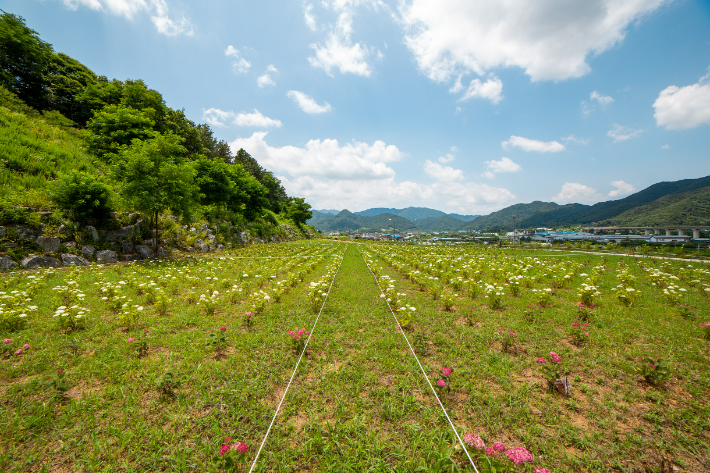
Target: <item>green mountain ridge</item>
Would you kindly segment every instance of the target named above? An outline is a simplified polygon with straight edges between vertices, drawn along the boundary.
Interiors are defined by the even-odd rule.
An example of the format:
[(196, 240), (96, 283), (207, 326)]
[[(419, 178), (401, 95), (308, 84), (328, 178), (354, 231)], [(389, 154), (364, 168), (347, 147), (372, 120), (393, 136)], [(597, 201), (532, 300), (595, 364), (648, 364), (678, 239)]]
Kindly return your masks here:
[(613, 218), (597, 222), (598, 226), (618, 226), (622, 225), (629, 226), (678, 225), (682, 226), (701, 225), (710, 225), (710, 186), (677, 194), (668, 195), (655, 200), (651, 203), (628, 210)]

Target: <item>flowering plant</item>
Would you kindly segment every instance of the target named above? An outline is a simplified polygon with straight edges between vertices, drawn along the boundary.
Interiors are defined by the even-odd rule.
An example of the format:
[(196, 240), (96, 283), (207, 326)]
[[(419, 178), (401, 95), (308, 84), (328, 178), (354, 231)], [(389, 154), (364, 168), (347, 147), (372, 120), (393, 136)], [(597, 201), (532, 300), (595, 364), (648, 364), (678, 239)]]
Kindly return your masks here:
[(51, 387), (54, 388), (54, 395), (57, 400), (65, 400), (66, 394), (70, 388), (69, 384), (65, 377), (65, 373), (64, 369), (60, 368), (56, 370), (56, 375), (50, 384)]
[(506, 329), (504, 326), (498, 333), (501, 339), (501, 344), (502, 346), (501, 351), (504, 353), (508, 353), (512, 352), (517, 340), (517, 336), (516, 332), (512, 329)]
[(256, 311), (252, 312), (253, 311), (246, 311), (244, 317), (244, 324), (247, 329), (247, 330), (251, 330), (253, 328), (254, 324), (253, 318), (257, 313)]
[(535, 300), (538, 305), (542, 307), (546, 307), (550, 305), (552, 297), (552, 292), (551, 288), (545, 288), (541, 289), (534, 289), (532, 290), (535, 296)]
[(210, 339), (208, 345), (213, 346), (218, 353), (222, 352), (227, 348), (226, 330), (227, 330), (225, 326), (221, 326), (218, 332), (212, 333), (210, 335)]
[(455, 295), (450, 292), (452, 291), (446, 290), (442, 292), (441, 296), (441, 300), (445, 310), (450, 312), (454, 304), (454, 299)]
[(497, 310), (503, 308), (502, 297), (506, 295), (503, 291), (503, 287), (498, 287), (491, 285), (486, 285), (485, 290), (486, 296), (484, 296), (488, 299), (489, 307), (492, 309)]
[(580, 347), (587, 343), (589, 339), (589, 330), (587, 322), (573, 322), (572, 325), (572, 343), (576, 346)]
[(700, 325), (704, 330), (704, 337), (706, 340), (710, 340), (710, 323), (701, 323)]
[(307, 331), (304, 327), (295, 331), (291, 330), (287, 331), (288, 334), (292, 336), (292, 347), (295, 351), (298, 354), (302, 353), (305, 347), (306, 340), (308, 335), (310, 335), (310, 331)]
[(218, 469), (228, 472), (234, 472), (238, 471), (240, 463), (246, 463), (246, 455), (250, 447), (245, 442), (238, 442), (232, 443), (233, 439), (232, 437), (226, 437), (223, 441), (218, 453), (218, 454), (213, 457), (213, 461), (217, 466)]
[(58, 307), (53, 316), (57, 322), (57, 324), (61, 330), (68, 332), (86, 328), (87, 316), (88, 310), (84, 308), (75, 305), (68, 308), (65, 306)]
[(670, 378), (670, 370), (665, 364), (662, 359), (653, 360), (653, 359), (647, 357), (643, 361), (639, 368), (640, 373), (648, 383), (657, 386), (661, 385)]
[(174, 390), (179, 389), (181, 385), (181, 381), (174, 376), (172, 372), (166, 372), (158, 383), (157, 387), (160, 394), (163, 399), (174, 398), (176, 395)]
[(552, 351), (549, 353), (551, 365), (547, 361), (544, 357), (539, 357), (536, 361), (537, 363), (542, 365), (542, 373), (547, 382), (550, 392), (557, 390), (567, 395), (569, 388), (569, 382), (565, 380), (570, 371), (560, 368), (559, 363), (563, 360), (556, 352)]
[(580, 298), (581, 303), (587, 306), (591, 306), (594, 302), (594, 298), (601, 294), (598, 290), (595, 285), (588, 285), (587, 283), (583, 283), (578, 290), (578, 295)]

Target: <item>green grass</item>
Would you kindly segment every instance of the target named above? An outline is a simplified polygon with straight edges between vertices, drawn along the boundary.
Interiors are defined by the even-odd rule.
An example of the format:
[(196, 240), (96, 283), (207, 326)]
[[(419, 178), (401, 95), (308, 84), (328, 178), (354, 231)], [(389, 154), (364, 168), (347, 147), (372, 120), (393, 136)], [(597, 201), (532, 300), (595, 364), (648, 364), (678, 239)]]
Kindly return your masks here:
[[(531, 451), (535, 462), (515, 468), (507, 459), (502, 463), (511, 471), (532, 471), (532, 467), (561, 471), (659, 471), (664, 459), (686, 472), (708, 469), (710, 437), (710, 343), (702, 338), (699, 322), (708, 322), (707, 264), (591, 255), (546, 258), (547, 251), (526, 258), (513, 251), (482, 250), (471, 247), (419, 247), (395, 245), (358, 245), (323, 241), (254, 246), (210, 257), (137, 265), (15, 273), (6, 277), (0, 291), (25, 290), (32, 275), (41, 279), (26, 305), (37, 305), (24, 330), (0, 333), (12, 339), (13, 350), (27, 342), (32, 348), (23, 355), (6, 354), (0, 365), (0, 471), (218, 471), (212, 460), (227, 435), (250, 446), (246, 459), (253, 460), (298, 358), (286, 330), (312, 327), (317, 314), (309, 300), (308, 284), (337, 274), (310, 343), (257, 463), (256, 471), (473, 471), (413, 358), (362, 255), (366, 256), (384, 287), (384, 276), (390, 276), (401, 301), (417, 308), (416, 316), (405, 330), (433, 384), (441, 377), (441, 367), (455, 370), (440, 397), (459, 433), (476, 432), (490, 445), (495, 441)], [(68, 333), (59, 330), (52, 314), (62, 302), (52, 288), (66, 283), (75, 279), (90, 313), (86, 329)], [(596, 285), (601, 293), (589, 315), (590, 342), (577, 347), (572, 343), (572, 322), (579, 321), (577, 287), (603, 262)], [(507, 287), (499, 311), (489, 308), (490, 299), (458, 288), (457, 277), (502, 285), (515, 274), (537, 277), (513, 297)], [(121, 293), (144, 308), (141, 320), (129, 329), (101, 298), (100, 282), (126, 282)], [(570, 398), (549, 391), (536, 358), (557, 351), (573, 385)], [(243, 316), (252, 303), (247, 296), (261, 287), (267, 295), (300, 272), (304, 277), (277, 302), (272, 298), (247, 331)], [(646, 356), (668, 364), (671, 376), (664, 384), (648, 384), (638, 370)], [(641, 294), (630, 307), (623, 306), (611, 288), (617, 286), (619, 270)], [(148, 303), (150, 280), (172, 299), (164, 316)], [(550, 287), (559, 282), (547, 308), (528, 310), (536, 302), (532, 289)], [(182, 382), (174, 397), (160, 395), (158, 386), (168, 371)], [(661, 294), (666, 280), (688, 289), (675, 304)], [(55, 396), (56, 368), (64, 368), (69, 386), (65, 400)], [(210, 316), (202, 305), (189, 302), (218, 290), (217, 310)], [(219, 353), (207, 341), (225, 325), (227, 348)], [(430, 295), (430, 286), (455, 298), (452, 311)], [(502, 328), (515, 330), (518, 339), (509, 351), (502, 350)], [(147, 341), (148, 353), (139, 359), (135, 351), (137, 340)], [(487, 463), (468, 447), (480, 468)], [(227, 291), (235, 285), (243, 290), (234, 297)], [(668, 276), (651, 276), (653, 268)], [(279, 260), (258, 256), (288, 256)]]

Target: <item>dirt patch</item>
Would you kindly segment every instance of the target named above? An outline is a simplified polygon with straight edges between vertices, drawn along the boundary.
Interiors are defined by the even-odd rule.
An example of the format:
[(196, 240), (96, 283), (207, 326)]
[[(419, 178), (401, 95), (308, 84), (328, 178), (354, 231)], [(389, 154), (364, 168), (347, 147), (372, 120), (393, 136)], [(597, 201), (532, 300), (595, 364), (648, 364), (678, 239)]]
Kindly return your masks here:
[(83, 382), (73, 386), (72, 386), (66, 394), (67, 398), (78, 400), (83, 398), (88, 397), (101, 390), (103, 386), (100, 384), (90, 386)]

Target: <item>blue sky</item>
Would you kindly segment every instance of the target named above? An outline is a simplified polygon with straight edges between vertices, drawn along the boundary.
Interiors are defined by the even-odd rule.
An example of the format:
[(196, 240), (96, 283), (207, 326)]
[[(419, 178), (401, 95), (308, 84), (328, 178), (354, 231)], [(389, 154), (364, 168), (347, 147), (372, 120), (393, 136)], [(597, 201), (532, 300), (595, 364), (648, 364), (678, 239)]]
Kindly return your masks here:
[(710, 172), (710, 2), (682, 0), (495, 1), (491, 0), (333, 0), (297, 2), (212, 0), (0, 0), (1, 9), (19, 15), (58, 51), (74, 57), (99, 74), (118, 79), (140, 79), (163, 94), (168, 106), (184, 109), (191, 120), (210, 123), (217, 137), (230, 142), (234, 151), (242, 147), (281, 178), (289, 194), (305, 197), (314, 208), (362, 210), (371, 207), (425, 206), (465, 214), (485, 214), (512, 204), (534, 200), (589, 203), (623, 197), (659, 181), (703, 177)]

